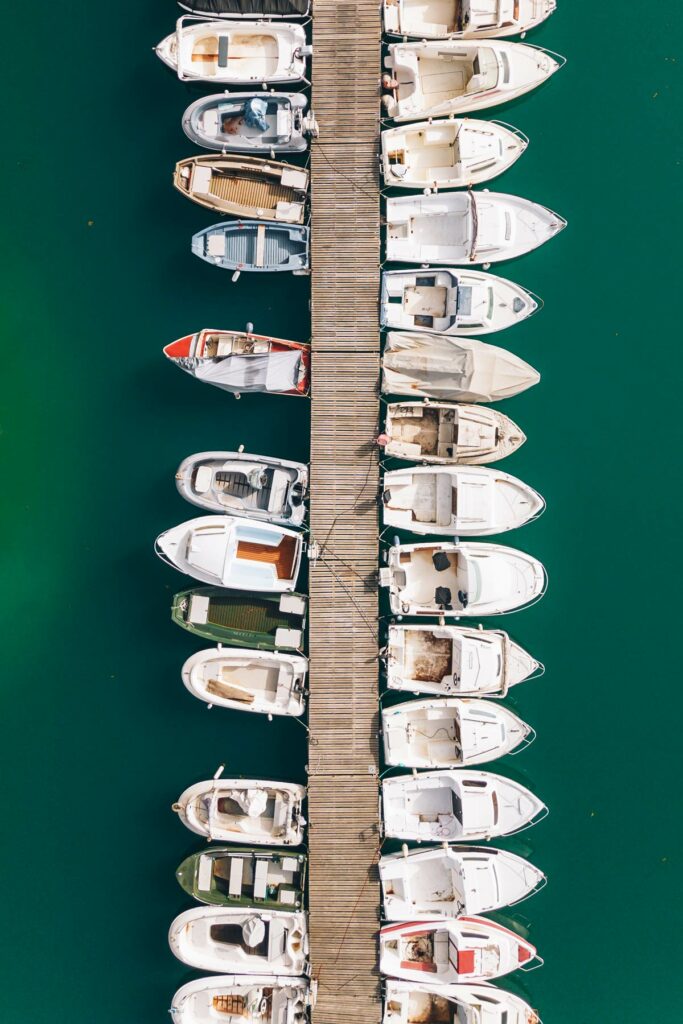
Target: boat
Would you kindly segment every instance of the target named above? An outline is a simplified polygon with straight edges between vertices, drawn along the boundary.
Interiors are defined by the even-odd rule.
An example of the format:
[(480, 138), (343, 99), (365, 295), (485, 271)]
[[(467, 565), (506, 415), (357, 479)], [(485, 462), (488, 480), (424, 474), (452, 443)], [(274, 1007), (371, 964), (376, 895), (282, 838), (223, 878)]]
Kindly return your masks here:
[(382, 392), (387, 393), (468, 402), (495, 402), (514, 396), (539, 382), (541, 376), (536, 370), (511, 352), (475, 339), (429, 334), (390, 331), (387, 335), (382, 361)]
[(519, 903), (542, 889), (547, 882), (545, 875), (530, 863), (517, 855), (496, 848), (471, 846), (453, 847), (445, 844), (429, 848), (408, 851), (406, 847), (400, 852), (383, 856), (378, 860), (385, 918), (389, 921), (428, 920), (435, 918), (457, 918), (493, 911)]
[(484, 335), (503, 330), (522, 322), (534, 314), (539, 307), (539, 303), (533, 295), (515, 283), (495, 275), (469, 268), (457, 270), (442, 267), (426, 269), (416, 269), (385, 271), (382, 276), (382, 290), (380, 312), (382, 326), (392, 329), (433, 332), (459, 336)]
[(389, 980), (386, 984), (382, 1024), (442, 1024), (449, 1021), (466, 1023), (483, 1022), (487, 1024), (540, 1024), (538, 1014), (519, 996), (487, 984), (458, 984), (435, 987), (429, 982), (421, 983)]
[(186, 458), (180, 465), (175, 475), (176, 485), (180, 494), (188, 501), (209, 511), (219, 512), (293, 526), (302, 526), (306, 513), (304, 499), (308, 484), (308, 467), (301, 463), (236, 451), (214, 451), (199, 453)]
[(540, 47), (526, 44), (487, 39), (483, 42), (457, 40), (406, 42), (390, 44), (384, 62), (387, 72), (382, 81), (386, 91), (382, 99), (385, 115), (399, 122), (470, 113), (509, 102), (540, 86), (566, 63), (565, 58)]
[[(387, 34), (422, 39), (435, 39), (456, 38), (463, 39), (504, 37), (510, 35), (524, 34), (546, 20), (556, 10), (556, 0), (475, 0), (383, 0), (383, 12), (384, 30)], [(203, 0), (208, 4), (213, 0)]]
[(277, 650), (302, 651), (308, 604), (307, 596), (299, 594), (245, 594), (227, 591), (216, 587), (204, 587), (185, 590), (174, 595), (171, 616), (176, 624), (199, 637), (218, 643), (225, 643), (238, 647), (270, 651)]
[(250, 392), (304, 396), (308, 394), (310, 381), (311, 349), (307, 344), (246, 332), (204, 329), (196, 333), (185, 336), (164, 347), (164, 354), (177, 366), (194, 377), (237, 395)]
[(242, 908), (200, 907), (182, 913), (175, 918), (169, 930), (169, 945), (174, 955), (185, 964), (201, 970), (247, 974), (260, 974), (268, 972), (286, 976), (300, 976), (308, 970), (308, 938), (306, 914), (299, 912)]
[(304, 544), (303, 536), (299, 533), (276, 525), (227, 515), (217, 516), (212, 515), (195, 518), (170, 529), (157, 536), (155, 551), (165, 562), (199, 581), (229, 589), (277, 593), (294, 590), (301, 562)]
[(190, 830), (211, 840), (243, 844), (268, 845), (297, 846), (303, 841), (305, 824), (302, 807), (306, 794), (305, 787), (297, 784), (258, 780), (226, 779), (216, 776), (211, 780), (199, 782), (185, 790), (172, 808)]
[(481, 698), (438, 697), (410, 701), (384, 709), (381, 714), (384, 754), (387, 765), (402, 767), (439, 769), (482, 764), (511, 753), (517, 753), (529, 746), (535, 737), (534, 730), (506, 707)]
[(173, 1024), (204, 1024), (211, 1020), (222, 1020), (226, 1024), (304, 1024), (309, 1020), (313, 994), (307, 978), (292, 978), (269, 975), (228, 975), (224, 974), (200, 978), (184, 985), (175, 993), (170, 1011)]
[(496, 470), (479, 467), (423, 467), (408, 468), (384, 473), (382, 498), (384, 525), (411, 531), (417, 534), (480, 536), (496, 534), (520, 527), (538, 518), (545, 509), (545, 502), (537, 492), (512, 475)]
[(300, 716), (305, 710), (308, 662), (305, 657), (278, 652), (274, 653), (255, 650), (219, 647), (196, 652), (183, 665), (182, 678), (185, 685), (192, 694), (209, 705), (262, 714)]
[(544, 674), (544, 667), (503, 631), (496, 629), (476, 629), (458, 626), (412, 624), (389, 626), (386, 652), (387, 688), (396, 690), (445, 696), (505, 697), (513, 686)]
[(386, 260), (422, 264), (485, 265), (521, 256), (537, 248), (562, 231), (568, 223), (555, 212), (541, 205), (513, 195), (486, 191), (474, 192), (460, 191), (388, 198), (386, 202)]
[(469, 187), (486, 182), (509, 169), (525, 151), (529, 142), (528, 137), (516, 128), (499, 121), (448, 118), (420, 122), (384, 130), (381, 134), (381, 155), (382, 171), (385, 185), (395, 187), (433, 190)]
[(461, 770), (440, 770), (386, 778), (381, 782), (383, 831), (385, 837), (422, 842), (474, 842), (519, 833), (547, 816), (547, 808), (529, 790), (510, 779), (489, 772)]
[(234, 281), (242, 271), (250, 272), (283, 272), (304, 273), (309, 269), (309, 227), (276, 223), (264, 223), (257, 220), (237, 220), (211, 225), (192, 236), (191, 251), (202, 260), (224, 269), (234, 271)]
[(185, 859), (176, 871), (176, 877), (183, 890), (201, 903), (222, 906), (260, 906), (273, 909), (284, 908), (299, 909), (303, 906), (307, 859), (305, 854), (285, 850), (259, 849), (215, 845), (209, 846)]
[[(178, 0), (179, 6), (190, 14), (210, 16), (216, 18), (222, 17), (251, 19), (257, 17), (270, 19), (293, 18), (303, 18), (309, 16), (311, 5), (311, 0)], [(522, 0), (524, 4), (530, 0)]]
[(387, 555), (388, 568), (380, 570), (380, 584), (388, 587), (392, 613), (397, 615), (436, 616), (453, 618), (504, 614), (535, 603), (543, 596), (547, 587), (547, 575), (541, 562), (520, 550), (492, 543), (464, 542), (433, 542), (405, 545), (391, 545)]
[(309, 138), (317, 136), (318, 128), (313, 112), (305, 112), (309, 102), (303, 93), (265, 92), (227, 92), (201, 97), (187, 107), (182, 118), (182, 127), (188, 138), (203, 148), (226, 152), (249, 153), (298, 153), (307, 151)]
[(478, 406), (425, 400), (421, 402), (399, 402), (387, 404), (384, 430), (377, 440), (387, 456), (406, 461), (413, 461), (433, 465), (473, 465), (497, 461), (516, 451), (526, 440), (526, 436), (510, 418), (496, 410)]
[(309, 180), (309, 171), (287, 164), (250, 156), (208, 154), (189, 158), (176, 163), (173, 181), (175, 188), (197, 204), (219, 213), (258, 220), (302, 225), (305, 217)]
[(483, 982), (498, 978), (518, 969), (528, 971), (542, 964), (535, 947), (516, 933), (491, 920), (477, 916), (455, 920), (413, 921), (383, 926), (380, 930), (380, 971), (383, 975), (406, 981), (425, 982), (439, 986), (470, 982)]
[(307, 45), (305, 30), (301, 25), (282, 22), (278, 24), (262, 20), (246, 22), (215, 19), (202, 21), (184, 14), (177, 22), (175, 31), (163, 39), (156, 48), (156, 53), (163, 62), (175, 72), (180, 80), (241, 85), (253, 83), (291, 83), (300, 81), (306, 77), (306, 63), (312, 49)]

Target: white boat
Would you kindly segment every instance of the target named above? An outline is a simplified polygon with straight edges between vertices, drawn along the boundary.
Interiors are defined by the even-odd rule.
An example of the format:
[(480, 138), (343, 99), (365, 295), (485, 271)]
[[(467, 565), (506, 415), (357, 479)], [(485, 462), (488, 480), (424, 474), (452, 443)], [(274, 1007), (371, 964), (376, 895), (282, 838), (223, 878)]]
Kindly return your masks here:
[(156, 48), (156, 53), (165, 64), (175, 71), (180, 80), (242, 85), (250, 83), (288, 83), (300, 81), (306, 75), (306, 60), (310, 53), (304, 28), (294, 23), (259, 21), (246, 22), (223, 20), (200, 21), (184, 16), (177, 21), (176, 31), (162, 40)]
[(525, 1001), (518, 996), (491, 985), (483, 984), (458, 984), (435, 987), (430, 983), (403, 982), (390, 980), (386, 982), (383, 1024), (443, 1024), (449, 1022), (466, 1024), (540, 1024), (538, 1015)]
[(387, 667), (387, 685), (389, 689), (442, 696), (464, 696), (505, 697), (512, 686), (543, 674), (544, 667), (501, 630), (439, 625), (389, 625), (386, 653)]
[(519, 969), (527, 971), (542, 964), (534, 946), (514, 932), (486, 918), (472, 917), (455, 920), (413, 921), (383, 926), (380, 930), (380, 971), (383, 975), (406, 981), (423, 982), (428, 979), (430, 984), (441, 986), (469, 982), (485, 982)]
[(551, 239), (566, 227), (566, 221), (556, 213), (541, 205), (517, 196), (486, 191), (475, 192), (446, 192), (388, 198), (386, 202), (386, 260), (432, 265), (446, 264), (459, 265), (481, 264), (487, 266), (492, 263), (524, 255)]
[(381, 154), (383, 178), (386, 185), (403, 188), (434, 189), (463, 188), (483, 183), (501, 174), (514, 164), (527, 148), (529, 140), (521, 131), (502, 122), (471, 119), (448, 119), (426, 121), (384, 130), (381, 134)]
[(207, 149), (228, 152), (269, 154), (274, 153), (303, 152), (307, 149), (309, 137), (318, 135), (317, 123), (312, 111), (306, 112), (308, 100), (303, 93), (265, 92), (226, 92), (201, 97), (193, 102), (184, 112), (182, 122), (183, 131), (196, 144)]
[(467, 114), (508, 102), (538, 87), (564, 65), (565, 59), (542, 48), (526, 44), (488, 40), (483, 41), (424, 41), (391, 44), (384, 62), (387, 72), (382, 82), (387, 91), (383, 97), (383, 106), (386, 115), (398, 121), (411, 121), (434, 117)]
[(302, 463), (236, 451), (211, 451), (192, 455), (181, 463), (175, 475), (176, 485), (180, 494), (188, 501), (209, 511), (218, 512), (299, 527), (304, 521), (306, 510), (304, 499), (308, 484), (308, 468)]
[(556, 0), (383, 0), (384, 29), (387, 34), (422, 39), (458, 38), (462, 39), (503, 37), (511, 35), (524, 34), (540, 24), (556, 10)]
[(213, 840), (243, 844), (297, 846), (303, 841), (305, 824), (302, 807), (306, 794), (305, 787), (297, 784), (258, 780), (216, 778), (197, 783), (184, 791), (172, 808), (191, 831)]
[(175, 993), (170, 1010), (173, 1024), (206, 1024), (210, 1021), (220, 1020), (227, 1024), (305, 1024), (314, 998), (307, 978), (294, 978), (271, 975), (228, 975), (224, 974), (199, 978), (184, 985)]
[(384, 754), (387, 765), (416, 768), (448, 768), (486, 763), (510, 753), (525, 749), (535, 738), (534, 730), (502, 704), (478, 698), (455, 698), (451, 697), (414, 700), (384, 709), (381, 713)]
[(220, 646), (196, 652), (183, 665), (182, 678), (187, 689), (196, 697), (212, 706), (272, 715), (300, 716), (305, 709), (308, 662), (305, 657), (283, 653), (225, 647)]
[(386, 778), (381, 782), (383, 827), (385, 837), (422, 842), (474, 842), (519, 833), (547, 816), (547, 808), (529, 790), (510, 779), (489, 772), (441, 770)]
[(247, 975), (269, 973), (288, 976), (300, 976), (306, 972), (308, 965), (308, 933), (305, 913), (248, 908), (226, 908), (202, 906), (182, 913), (175, 918), (169, 930), (169, 945), (175, 956), (187, 965), (203, 970)]
[(496, 410), (474, 405), (445, 403), (427, 400), (422, 402), (400, 402), (387, 404), (384, 432), (378, 440), (388, 457), (437, 465), (472, 465), (494, 462), (511, 454), (525, 443), (526, 436), (513, 420)]
[(425, 331), (460, 336), (483, 335), (506, 329), (525, 320), (537, 311), (539, 303), (533, 295), (513, 282), (492, 274), (468, 268), (459, 270), (442, 267), (436, 268), (385, 271), (382, 276), (382, 289), (380, 313), (382, 325), (388, 328), (411, 331)]
[(211, 515), (192, 519), (160, 534), (155, 543), (155, 549), (162, 560), (199, 581), (228, 589), (276, 593), (294, 591), (303, 550), (303, 536), (298, 532), (268, 523), (226, 515)]
[(453, 618), (503, 614), (536, 603), (544, 595), (547, 585), (547, 576), (543, 565), (536, 559), (520, 550), (492, 543), (450, 543), (443, 542), (392, 546), (387, 553), (388, 568), (380, 570), (380, 584), (389, 587), (391, 610), (396, 615), (436, 616)]
[(386, 393), (468, 402), (494, 402), (515, 396), (539, 382), (541, 376), (534, 368), (512, 353), (499, 347), (471, 338), (454, 338), (447, 335), (390, 331), (387, 336), (381, 363), (382, 373), (381, 390)]
[(520, 527), (538, 518), (545, 509), (545, 502), (537, 492), (510, 474), (482, 467), (438, 467), (425, 466), (407, 468), (385, 473), (383, 484), (383, 525), (411, 531), (417, 534), (484, 536), (496, 534)]
[(452, 847), (445, 844), (431, 848), (408, 851), (406, 847), (400, 852), (383, 856), (379, 859), (379, 871), (382, 890), (384, 915), (388, 921), (427, 920), (435, 918), (458, 918), (492, 911), (521, 902), (545, 886), (547, 880), (543, 873), (526, 860), (510, 852), (489, 847)]

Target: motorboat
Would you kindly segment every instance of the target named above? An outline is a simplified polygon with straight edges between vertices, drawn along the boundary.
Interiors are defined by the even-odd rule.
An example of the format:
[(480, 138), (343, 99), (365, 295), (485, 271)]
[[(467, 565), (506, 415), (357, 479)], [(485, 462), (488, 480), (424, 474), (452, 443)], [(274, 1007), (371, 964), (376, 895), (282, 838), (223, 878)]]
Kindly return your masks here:
[(302, 558), (304, 542), (301, 533), (272, 524), (226, 515), (219, 516), (209, 515), (190, 520), (166, 531), (158, 536), (154, 546), (157, 554), (170, 565), (204, 583), (224, 587), (228, 589), (277, 593), (294, 590)]
[(524, 525), (538, 518), (544, 510), (545, 502), (537, 492), (515, 477), (502, 471), (480, 467), (441, 467), (421, 466), (384, 473), (382, 498), (383, 525), (411, 531), (417, 534), (484, 536), (501, 533)]
[(307, 791), (302, 785), (269, 781), (215, 778), (197, 783), (185, 790), (173, 807), (183, 823), (192, 831), (211, 840), (242, 844), (296, 846), (302, 844), (306, 822), (301, 810)]
[(309, 228), (304, 226), (271, 222), (266, 223), (253, 219), (223, 222), (212, 225), (193, 235), (191, 245), (191, 253), (208, 263), (234, 272), (233, 280), (242, 272), (291, 272), (298, 274), (307, 272), (309, 264)]
[(301, 25), (282, 22), (278, 24), (267, 21), (198, 20), (191, 16), (183, 15), (177, 22), (175, 31), (163, 39), (155, 49), (160, 59), (177, 74), (180, 80), (241, 85), (256, 83), (270, 83), (274, 84), (298, 82), (305, 78), (307, 58), (312, 51), (306, 42), (306, 33)]
[[(200, 16), (253, 19), (255, 16), (269, 19), (298, 18), (304, 18), (309, 15), (311, 7), (311, 0), (178, 0), (180, 7), (189, 13)], [(524, 4), (530, 0), (522, 0)]]
[(195, 203), (218, 213), (239, 217), (290, 224), (302, 224), (305, 218), (309, 179), (308, 171), (290, 164), (249, 156), (225, 154), (219, 155), (207, 154), (184, 159), (176, 164), (173, 180), (176, 189)]
[(175, 956), (188, 966), (207, 971), (230, 972), (247, 975), (267, 972), (287, 976), (300, 976), (308, 970), (308, 933), (305, 913), (251, 908), (228, 908), (203, 906), (181, 913), (172, 922), (169, 932), (169, 945)]
[(529, 140), (521, 131), (500, 121), (449, 118), (419, 122), (387, 129), (381, 133), (381, 156), (384, 185), (402, 188), (433, 189), (465, 188), (483, 183), (503, 173), (516, 162), (528, 146)]
[(475, 192), (461, 191), (402, 196), (386, 199), (386, 260), (415, 263), (427, 266), (444, 264), (459, 265), (481, 264), (487, 266), (492, 263), (515, 258), (530, 252), (560, 233), (566, 226), (566, 221), (555, 212), (541, 205), (517, 196), (486, 191)]
[(307, 617), (308, 599), (306, 595), (288, 593), (274, 594), (232, 592), (216, 587), (204, 587), (185, 590), (174, 595), (171, 613), (172, 620), (182, 628), (199, 637), (218, 643), (225, 643), (235, 647), (272, 651), (301, 651), (304, 644), (304, 631)]
[(189, 139), (203, 148), (225, 152), (250, 153), (298, 153), (307, 151), (310, 139), (318, 134), (316, 119), (311, 111), (307, 111), (308, 101), (304, 93), (264, 92), (226, 92), (198, 98), (185, 111), (182, 118), (182, 127)]
[(476, 629), (458, 626), (413, 624), (389, 626), (386, 656), (388, 689), (441, 696), (505, 697), (513, 686), (544, 674), (544, 667), (503, 631), (495, 629)]
[(382, 391), (386, 393), (467, 402), (496, 402), (516, 395), (539, 382), (541, 376), (534, 368), (509, 351), (476, 339), (440, 335), (391, 331), (387, 335), (382, 361)]
[(519, 833), (547, 816), (547, 807), (528, 790), (512, 780), (489, 772), (461, 770), (440, 770), (386, 778), (381, 782), (383, 827), (385, 837), (422, 842), (475, 842)]
[(211, 706), (272, 715), (300, 716), (305, 711), (308, 663), (305, 657), (278, 652), (273, 653), (256, 650), (227, 648), (219, 647), (194, 653), (183, 665), (182, 678), (186, 687), (193, 695)]
[(382, 856), (378, 862), (385, 918), (389, 921), (424, 920), (467, 917), (496, 910), (519, 903), (542, 889), (547, 882), (545, 875), (528, 861), (507, 851), (493, 848), (472, 846), (454, 847), (443, 845), (408, 851), (407, 847), (396, 853)]
[(186, 858), (177, 869), (176, 878), (185, 892), (201, 903), (222, 906), (260, 906), (273, 909), (301, 909), (303, 905), (307, 858), (305, 854), (292, 851), (212, 845)]
[(427, 269), (414, 269), (385, 271), (382, 276), (382, 289), (380, 313), (382, 326), (392, 329), (440, 333), (458, 336), (484, 335), (503, 330), (522, 322), (534, 314), (540, 306), (535, 296), (515, 283), (495, 275), (469, 268), (458, 270), (440, 267)]
[(565, 58), (540, 47), (519, 43), (487, 39), (483, 42), (448, 40), (391, 43), (384, 61), (387, 72), (383, 81), (386, 91), (383, 100), (384, 113), (398, 122), (411, 121), (434, 117), (467, 114), (511, 101), (540, 86), (566, 63)]
[(511, 454), (525, 443), (527, 437), (512, 420), (497, 410), (470, 404), (456, 404), (426, 400), (422, 402), (405, 402), (389, 403), (386, 408), (386, 420), (383, 433), (378, 440), (386, 456), (407, 461), (413, 461), (433, 465), (473, 465), (494, 462)]
[(306, 512), (304, 500), (308, 484), (308, 467), (302, 463), (236, 451), (214, 451), (200, 453), (190, 456), (181, 463), (175, 475), (176, 485), (180, 494), (188, 501), (208, 511), (223, 512), (285, 525), (302, 526)]
[(465, 1024), (485, 1021), (489, 1024), (539, 1024), (539, 1017), (529, 1004), (518, 996), (489, 984), (462, 984), (435, 986), (429, 982), (418, 983), (389, 980), (386, 984), (382, 1024), (442, 1024), (449, 1021)]
[(164, 347), (164, 354), (177, 366), (194, 377), (237, 395), (252, 392), (304, 396), (308, 394), (310, 381), (311, 349), (307, 344), (246, 332), (204, 329), (183, 337)]
[(310, 985), (306, 978), (293, 978), (270, 975), (228, 975), (224, 974), (199, 978), (184, 985), (175, 993), (170, 1010), (173, 1024), (204, 1024), (212, 1020), (220, 1020), (227, 1024), (305, 1024), (309, 1019), (313, 997)]
[[(556, 10), (556, 0), (383, 0), (384, 29), (387, 34), (419, 39), (434, 39), (457, 38), (462, 39), (483, 38), (488, 39), (518, 34), (523, 35), (546, 20)], [(214, 0), (203, 0), (208, 4)]]
[(387, 555), (388, 567), (380, 570), (380, 584), (388, 587), (392, 613), (398, 615), (435, 616), (453, 618), (504, 614), (535, 603), (543, 596), (547, 587), (547, 575), (541, 562), (522, 551), (498, 544), (470, 542), (461, 543), (433, 542), (407, 545), (391, 545)]

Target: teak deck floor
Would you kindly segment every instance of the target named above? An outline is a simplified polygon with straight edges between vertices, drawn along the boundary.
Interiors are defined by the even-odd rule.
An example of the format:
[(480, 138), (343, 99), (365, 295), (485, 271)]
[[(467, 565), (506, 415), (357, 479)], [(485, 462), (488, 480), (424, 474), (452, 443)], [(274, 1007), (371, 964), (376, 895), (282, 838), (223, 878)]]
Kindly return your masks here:
[(379, 475), (375, 441), (378, 421), (380, 239), (378, 174), (379, 98), (381, 19), (376, 1), (313, 0), (313, 105), (321, 135), (312, 145), (311, 165), (312, 361), (311, 533), (321, 552), (310, 573), (309, 913), (313, 977), (319, 985), (313, 1024), (379, 1024), (381, 1017), (377, 963), (377, 937), (380, 897), (376, 863), (378, 848), (378, 695), (377, 588), (378, 536), (377, 499)]

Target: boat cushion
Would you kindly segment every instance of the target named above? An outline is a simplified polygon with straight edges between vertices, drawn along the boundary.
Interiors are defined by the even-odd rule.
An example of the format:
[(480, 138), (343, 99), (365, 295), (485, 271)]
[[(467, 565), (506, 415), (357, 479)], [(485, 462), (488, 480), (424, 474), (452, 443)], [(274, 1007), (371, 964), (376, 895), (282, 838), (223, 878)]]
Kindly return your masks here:
[(281, 627), (276, 630), (275, 639), (275, 646), (277, 647), (298, 649), (301, 646), (302, 634), (300, 630), (287, 629)]
[(220, 233), (212, 234), (207, 237), (206, 249), (208, 255), (217, 258), (223, 258), (226, 254), (226, 238), (224, 234)]
[(209, 136), (214, 137), (219, 133), (219, 117), (217, 108), (214, 107), (204, 111), (202, 118), (202, 129)]
[(457, 971), (459, 975), (466, 974), (473, 974), (475, 967), (475, 950), (461, 950), (456, 951), (457, 959)]
[(289, 594), (283, 594), (280, 599), (279, 606), (279, 610), (284, 613), (303, 616), (306, 608), (306, 601), (299, 594)]
[(445, 286), (427, 286), (419, 285), (417, 286), (408, 286), (404, 292), (404, 310), (409, 315), (425, 315), (435, 317), (443, 317), (446, 313), (448, 291)]
[(203, 164), (195, 164), (193, 170), (191, 187), (194, 192), (209, 194), (212, 175), (211, 167)]
[(240, 897), (242, 890), (242, 884), (244, 864), (244, 859), (240, 857), (231, 857), (230, 864), (229, 895), (235, 897)]
[(288, 472), (278, 468), (273, 471), (268, 503), (268, 512), (282, 514), (285, 510), (290, 476)]
[(284, 187), (288, 187), (299, 190), (305, 191), (308, 186), (308, 174), (306, 171), (296, 167), (289, 167), (282, 171), (281, 183)]
[(302, 217), (302, 205), (299, 203), (282, 201), (278, 201), (275, 210), (275, 219), (282, 222), (291, 223), (299, 223)]
[(267, 894), (268, 861), (263, 858), (257, 858), (255, 863), (254, 882), (253, 896), (257, 899), (265, 899)]
[(203, 625), (208, 622), (208, 618), (210, 599), (208, 596), (194, 594), (191, 598), (188, 613), (188, 621), (193, 624), (198, 625)]
[(221, 68), (227, 68), (228, 64), (228, 58), (229, 38), (227, 34), (221, 34), (218, 38), (218, 66)]
[(201, 465), (197, 470), (194, 483), (196, 492), (200, 494), (204, 494), (211, 489), (213, 478), (213, 471), (209, 466)]
[(452, 481), (450, 475), (442, 472), (436, 475), (436, 525), (440, 527), (446, 527), (450, 525), (452, 520), (453, 490)]
[(288, 139), (291, 133), (291, 120), (290, 111), (286, 108), (278, 107), (276, 118), (276, 133), (279, 138)]
[(209, 892), (211, 888), (213, 858), (202, 854), (199, 859), (199, 863), (197, 875), (197, 889), (205, 892)]
[(284, 857), (281, 863), (281, 867), (283, 872), (294, 874), (299, 871), (299, 862), (297, 857)]
[(278, 892), (278, 902), (285, 905), (292, 906), (296, 905), (296, 900), (297, 894), (295, 890), (283, 888)]

